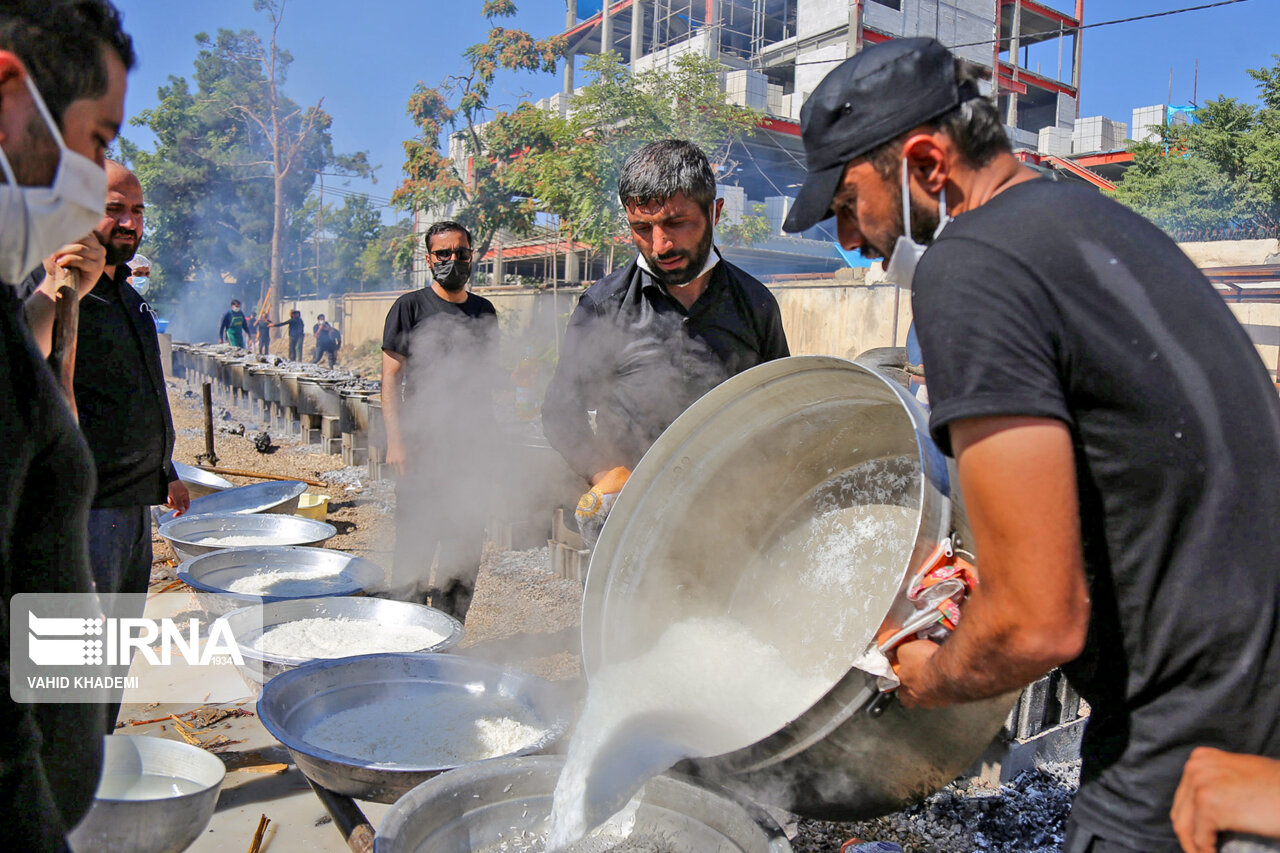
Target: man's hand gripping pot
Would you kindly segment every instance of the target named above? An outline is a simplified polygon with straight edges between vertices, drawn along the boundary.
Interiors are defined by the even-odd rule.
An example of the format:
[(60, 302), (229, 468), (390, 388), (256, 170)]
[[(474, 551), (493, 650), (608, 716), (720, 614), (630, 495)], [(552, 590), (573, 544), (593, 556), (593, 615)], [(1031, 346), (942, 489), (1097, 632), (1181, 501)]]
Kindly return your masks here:
[(594, 549), (602, 528), (609, 513), (631, 472), (628, 468), (620, 466), (609, 470), (597, 479), (592, 487), (579, 501), (575, 514), (578, 527), (588, 547)]

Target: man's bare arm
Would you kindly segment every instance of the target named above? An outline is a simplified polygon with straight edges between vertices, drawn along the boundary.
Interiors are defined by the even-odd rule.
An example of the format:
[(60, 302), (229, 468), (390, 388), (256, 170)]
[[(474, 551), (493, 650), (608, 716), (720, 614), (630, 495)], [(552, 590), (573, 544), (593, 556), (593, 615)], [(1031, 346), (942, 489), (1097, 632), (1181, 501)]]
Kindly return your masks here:
[(1080, 654), (1087, 634), (1090, 606), (1082, 556), (1073, 445), (1066, 424), (1050, 418), (996, 417), (960, 421), (950, 426), (966, 510), (971, 524), (980, 582), (964, 608), (963, 617), (954, 634), (941, 646), (922, 640), (903, 645), (897, 653), (903, 685), (898, 692), (905, 704), (931, 707), (991, 697), (1022, 686)]

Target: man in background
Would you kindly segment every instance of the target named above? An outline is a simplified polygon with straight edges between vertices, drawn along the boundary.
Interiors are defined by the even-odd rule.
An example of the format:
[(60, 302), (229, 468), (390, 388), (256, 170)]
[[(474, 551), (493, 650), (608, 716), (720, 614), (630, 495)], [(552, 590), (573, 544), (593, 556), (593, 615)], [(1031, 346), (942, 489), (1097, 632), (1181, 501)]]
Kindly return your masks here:
[[(624, 267), (594, 284), (583, 294), (570, 319), (558, 363), (542, 405), (543, 428), (549, 442), (592, 487), (579, 504), (577, 520), (585, 540), (593, 547), (609, 510), (632, 469), (660, 434), (693, 402), (726, 379), (749, 368), (789, 354), (776, 299), (757, 279), (722, 259), (712, 243), (723, 200), (717, 199), (714, 175), (704, 153), (689, 141), (663, 140), (645, 145), (626, 160), (620, 173), (618, 190), (639, 255)], [(596, 411), (595, 430), (588, 421), (588, 411)]]
[(104, 214), (93, 234), (67, 251), (59, 251), (45, 260), (44, 267), (29, 279), (31, 293), (26, 300), (27, 316), (36, 337), (51, 334), (56, 286), (53, 273), (69, 256), (83, 255), (91, 241), (105, 247), (103, 270), (94, 287), (81, 302), (74, 389), (81, 429), (94, 456), (98, 482), (89, 519), (89, 539), (95, 584), (100, 593), (146, 593), (152, 562), (150, 506), (162, 503), (185, 513), (190, 497), (171, 464), (174, 434), (153, 316), (139, 294), (128, 283), (131, 261), (141, 243), (145, 208), (141, 186), (135, 175), (118, 162), (107, 160), (108, 187)]
[(485, 489), (493, 454), (492, 391), (497, 382), (498, 322), (493, 303), (465, 289), (471, 273), (471, 234), (457, 221), (433, 223), (424, 236), (433, 281), (429, 287), (402, 295), (389, 311), (384, 329), (382, 373), (383, 411), (387, 434), (387, 462), (397, 473), (396, 545), (392, 576), (393, 595), (404, 600), (424, 601), (462, 621), (469, 609), (481, 561), (490, 496)]
[(223, 315), (219, 329), (219, 341), (224, 342), (239, 348), (245, 348), (248, 320), (242, 310), (240, 300), (232, 299), (230, 303), (230, 309)]
[[(0, 163), (4, 176), (0, 225), (0, 395), (7, 403), (0, 407), (0, 505), (0, 577), (6, 606), (0, 611), (5, 659), (3, 678), (9, 680), (8, 602), (17, 593), (85, 593), (93, 590), (87, 543), (87, 520), (94, 482), (92, 459), (61, 392), (28, 331), (14, 286), (50, 253), (88, 233), (101, 214), (104, 149), (121, 127), (127, 73), (135, 58), (115, 7), (104, 0), (7, 0), (0, 8)], [(103, 715), (100, 705), (58, 703), (21, 705), (6, 696), (0, 703), (0, 813), (4, 813), (4, 839), (14, 850), (66, 851), (65, 834), (87, 813), (100, 776)], [(95, 273), (81, 278), (81, 296), (95, 284), (102, 256), (101, 247), (75, 260)]]
[(302, 357), (305, 331), (305, 325), (300, 312), (296, 309), (291, 311), (288, 320), (272, 324), (273, 327), (286, 326), (289, 349), (287, 358), (291, 361), (300, 361)]
[(313, 363), (318, 363), (327, 355), (330, 369), (335, 367), (337, 354), (341, 345), (341, 339), (340, 332), (326, 320), (322, 316), (317, 326), (315, 333), (316, 342)]

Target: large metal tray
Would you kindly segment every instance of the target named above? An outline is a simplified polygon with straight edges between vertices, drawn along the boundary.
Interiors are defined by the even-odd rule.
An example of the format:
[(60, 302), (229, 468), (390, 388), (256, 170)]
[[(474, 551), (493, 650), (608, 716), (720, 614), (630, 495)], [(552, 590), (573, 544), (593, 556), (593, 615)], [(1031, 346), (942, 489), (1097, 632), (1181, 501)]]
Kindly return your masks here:
[[(485, 662), (449, 654), (383, 654), (308, 663), (278, 675), (266, 684), (257, 705), (259, 719), (272, 735), (289, 749), (299, 769), (312, 781), (337, 793), (375, 802), (392, 803), (415, 786), (453, 766), (421, 766), (367, 762), (340, 755), (308, 743), (303, 736), (318, 721), (337, 713), (383, 700), (419, 696), (428, 702), (448, 693), (462, 702), (474, 701), (478, 710), (486, 706), (482, 700), (497, 696), (518, 701), (533, 712), (548, 729), (542, 739), (511, 756), (542, 753), (563, 736), (571, 716), (568, 692), (543, 679)], [(425, 714), (421, 726), (428, 732), (433, 721)]]
[[(291, 514), (296, 510), (300, 496), (307, 490), (307, 484), (300, 481), (270, 481), (222, 490), (193, 500), (184, 516), (209, 515), (233, 515), (267, 513), (276, 514)], [(163, 524), (176, 518), (173, 510), (159, 516), (157, 524)]]
[(450, 615), (421, 604), (379, 598), (342, 596), (333, 597), (284, 600), (239, 609), (227, 614), (225, 618), (240, 649), (244, 662), (241, 671), (249, 685), (259, 691), (264, 683), (279, 674), (314, 660), (328, 658), (300, 658), (268, 653), (254, 648), (255, 643), (266, 631), (291, 622), (315, 618), (344, 618), (349, 620), (401, 627), (423, 627), (443, 636), (442, 640), (412, 652), (418, 653), (440, 652), (454, 647), (461, 641), (464, 631), (462, 624)]
[[(336, 527), (325, 522), (291, 515), (263, 514), (184, 515), (161, 524), (158, 533), (170, 544), (180, 561), (185, 561), (208, 552), (230, 548), (302, 545), (319, 545), (336, 535)], [(235, 537), (254, 537), (263, 541), (254, 545), (238, 545), (202, 541), (208, 539), (221, 539), (228, 543), (233, 542)]]
[[(381, 590), (385, 584), (385, 571), (369, 560), (336, 550), (302, 546), (283, 546), (227, 549), (211, 552), (191, 558), (179, 566), (178, 578), (196, 590), (197, 599), (205, 610), (218, 615), (252, 605), (296, 600), (360, 595)], [(228, 591), (229, 587), (240, 578), (269, 569), (314, 573), (314, 582), (300, 579), (278, 586), (273, 594), (260, 596)]]

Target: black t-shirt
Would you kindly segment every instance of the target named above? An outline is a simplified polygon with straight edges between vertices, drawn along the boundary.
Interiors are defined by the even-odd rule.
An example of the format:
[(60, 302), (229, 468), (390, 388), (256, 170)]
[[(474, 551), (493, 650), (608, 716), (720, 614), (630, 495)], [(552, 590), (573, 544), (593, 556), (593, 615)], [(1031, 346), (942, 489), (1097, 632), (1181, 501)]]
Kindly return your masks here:
[(948, 425), (962, 419), (1000, 415), (1046, 416), (1068, 424), (1075, 447), (1082, 539), (1093, 608), (1085, 652), (1063, 670), (1093, 708), (1083, 744), (1085, 763), (1074, 813), (1086, 829), (1141, 850), (1177, 849), (1168, 814), (1187, 754), (1198, 744), (1280, 758), (1280, 523), (1280, 407), (1275, 388), (1241, 325), (1191, 261), (1155, 226), (1091, 189), (1038, 180), (1016, 185), (948, 224), (919, 262), (913, 302), (931, 403), (931, 428), (941, 447), (949, 449)]
[(415, 413), (431, 420), (463, 419), (492, 416), (491, 393), (501, 380), (497, 366), (498, 333), (497, 312), (489, 300), (472, 293), (462, 303), (453, 303), (441, 298), (430, 286), (403, 295), (394, 303), (386, 318), (382, 349), (409, 359), (403, 372), (405, 397), (422, 397)]
[[(764, 362), (789, 355), (777, 302), (765, 286), (742, 270), (722, 260), (713, 268), (707, 287), (688, 311), (634, 261), (591, 286), (582, 296), (569, 321), (560, 357), (541, 409), (545, 437), (583, 478), (620, 465), (633, 468), (661, 433), (698, 398), (728, 378)], [(596, 410), (596, 430), (591, 430), (587, 411)]]
[[(17, 593), (88, 593), (94, 590), (88, 559), (87, 524), (94, 483), (93, 460), (55, 381), (31, 341), (21, 315), (22, 305), (11, 286), (0, 282), (0, 400), (0, 449), (0, 572), (4, 596), (0, 624), (4, 629), (5, 665), (0, 675), (7, 684), (9, 677), (9, 599)], [(35, 804), (35, 791), (21, 780), (24, 764), (30, 781), (32, 758), (38, 753), (59, 809), (60, 815), (20, 813), (6, 816), (6, 836), (24, 850), (25, 840), (39, 835), (31, 826), (42, 822), (69, 831), (90, 806), (99, 775), (104, 714), (100, 705), (54, 703), (23, 705), (13, 702), (6, 693), (0, 708), (0, 724), (7, 735), (0, 739), (0, 787), (23, 784), (24, 788), (0, 799)]]
[(304, 322), (300, 317), (291, 317), (282, 324), (275, 324), (287, 326), (287, 333), (290, 338), (298, 338), (303, 337), (305, 333)]

